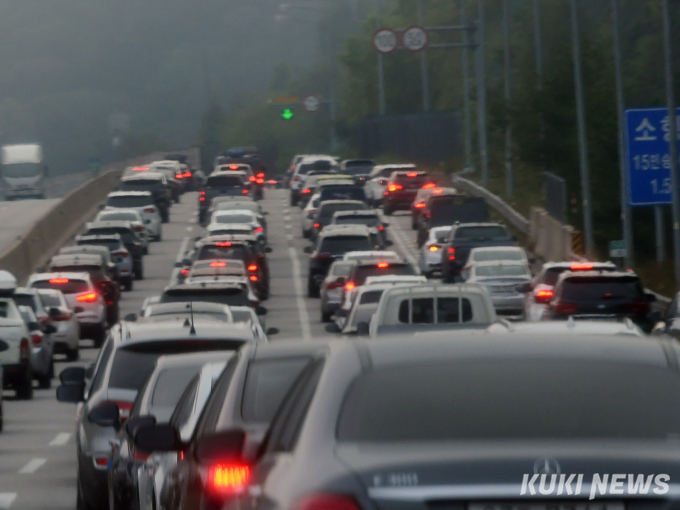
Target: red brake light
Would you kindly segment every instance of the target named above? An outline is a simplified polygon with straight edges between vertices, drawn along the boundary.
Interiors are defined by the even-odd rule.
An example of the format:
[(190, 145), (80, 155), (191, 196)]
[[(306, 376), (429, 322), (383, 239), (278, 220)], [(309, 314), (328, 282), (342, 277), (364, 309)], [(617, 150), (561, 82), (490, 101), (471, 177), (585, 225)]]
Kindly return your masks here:
[(54, 284), (65, 284), (69, 282), (69, 279), (65, 278), (54, 278), (49, 280), (49, 283)]
[(355, 283), (351, 282), (350, 282), (345, 285), (345, 289), (346, 291), (350, 291), (354, 289), (356, 287)]
[(183, 177), (187, 178), (192, 176), (191, 172), (189, 171), (188, 171), (183, 174)]
[(215, 261), (215, 262), (210, 263), (210, 267), (225, 267), (227, 266), (226, 262), (219, 261)]
[(199, 195), (200, 194), (202, 196), (206, 194), (206, 191), (200, 191)]
[(256, 177), (254, 176), (250, 176), (249, 179), (249, 181), (254, 182), (256, 181)]
[(176, 179), (180, 179), (183, 178), (183, 174), (176, 174), (175, 177)]
[(295, 502), (292, 506), (292, 510), (361, 510), (359, 506), (356, 502), (353, 497), (335, 494), (326, 494), (320, 493), (307, 496)]
[(399, 184), (393, 184), (388, 186), (388, 190), (391, 191), (395, 191), (403, 189), (403, 186)]
[(320, 227), (320, 223), (314, 223), (314, 228), (318, 228)]
[(253, 229), (253, 231), (254, 233), (258, 233), (263, 232), (263, 227), (257, 227)]
[(135, 227), (135, 231), (138, 232), (142, 232), (146, 229), (145, 228), (143, 225), (139, 225)]
[(239, 492), (245, 489), (250, 477), (250, 469), (247, 465), (229, 464), (219, 464), (210, 468), (209, 473), (209, 479), (211, 488), (216, 491), (222, 493), (226, 492), (230, 493), (235, 492)]
[(265, 174), (264, 176), (264, 173), (258, 173), (257, 176), (257, 178), (264, 178)]
[(433, 190), (433, 194), (440, 194), (444, 191), (440, 188)]
[(536, 303), (549, 303), (552, 299), (554, 294), (552, 290), (541, 290), (537, 291), (534, 298)]
[(258, 281), (258, 277), (255, 275), (251, 275), (249, 278), (250, 280), (254, 282)]
[(578, 308), (577, 304), (569, 303), (564, 303), (555, 303), (554, 308), (555, 312), (565, 314), (571, 314), (576, 312)]
[(258, 178), (256, 182), (258, 184), (264, 184), (264, 179), (262, 178)]
[(580, 271), (591, 270), (594, 268), (593, 264), (572, 264), (570, 269), (572, 270), (570, 271)]
[(435, 187), (435, 183), (427, 183), (421, 188), (426, 189), (430, 189)]
[(449, 247), (447, 250), (448, 256), (448, 260), (452, 261), (456, 259), (455, 252), (455, 248), (453, 247)]
[(386, 262), (381, 262), (376, 266), (381, 269), (388, 268), (389, 266), (390, 265)]
[(20, 344), (20, 357), (21, 359), (25, 359), (30, 357), (30, 348), (28, 339), (24, 338), (22, 338)]
[(410, 172), (412, 173), (406, 173), (407, 177), (416, 177), (418, 174), (414, 172)]
[(43, 338), (42, 334), (36, 333), (32, 333), (31, 335), (31, 339), (32, 343), (34, 346), (38, 346), (42, 344), (42, 340)]
[(185, 268), (181, 270), (182, 277), (183, 276), (187, 276), (189, 273), (190, 272), (189, 269)]
[(153, 213), (156, 212), (156, 208), (154, 207), (148, 207), (144, 209), (143, 212), (149, 213)]
[(227, 247), (231, 246), (231, 243), (229, 242), (219, 242), (214, 244), (217, 246), (222, 247)]
[(94, 302), (97, 300), (97, 296), (98, 297), (96, 293), (93, 292), (91, 293), (82, 294), (76, 297), (77, 302), (84, 302), (89, 303)]
[(200, 196), (199, 198), (199, 202), (200, 201), (202, 202), (206, 200), (204, 196)]
[(424, 208), (426, 204), (423, 202), (419, 202), (414, 205), (415, 208)]
[(308, 188), (304, 189), (302, 192), (303, 194), (307, 194), (311, 193), (311, 190)]
[(96, 457), (95, 460), (95, 464), (100, 467), (106, 467), (108, 464), (108, 457)]
[(242, 194), (248, 194), (248, 190), (247, 189), (243, 189), (242, 192)]
[(135, 167), (134, 166), (133, 171), (145, 171), (149, 170), (149, 167)]
[(257, 265), (253, 264), (252, 264), (248, 266), (248, 270), (252, 272), (253, 272), (257, 271), (258, 267)]
[(237, 165), (229, 165), (229, 169), (232, 170), (238, 170), (239, 168), (239, 166)]

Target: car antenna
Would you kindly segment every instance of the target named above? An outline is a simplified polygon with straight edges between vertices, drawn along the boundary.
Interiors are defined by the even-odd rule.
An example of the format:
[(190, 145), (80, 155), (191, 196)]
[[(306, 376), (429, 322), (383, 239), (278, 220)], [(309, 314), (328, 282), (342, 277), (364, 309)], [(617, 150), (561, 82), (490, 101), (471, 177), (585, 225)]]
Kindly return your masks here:
[(193, 301), (190, 301), (190, 311), (191, 323), (191, 327), (189, 332), (191, 335), (195, 335), (197, 333), (196, 332), (194, 324), (193, 307)]

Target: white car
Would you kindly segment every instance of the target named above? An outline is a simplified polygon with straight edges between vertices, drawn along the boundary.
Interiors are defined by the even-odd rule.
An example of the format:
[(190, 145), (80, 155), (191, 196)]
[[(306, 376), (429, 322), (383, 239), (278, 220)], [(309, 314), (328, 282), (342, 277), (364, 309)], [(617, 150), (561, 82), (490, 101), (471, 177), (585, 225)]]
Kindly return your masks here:
[(431, 278), (435, 273), (441, 272), (442, 250), (447, 242), (448, 236), (452, 227), (450, 226), (442, 226), (430, 229), (427, 241), (421, 246), (419, 254), (418, 265), (421, 273)]
[(16, 279), (8, 271), (0, 270), (0, 326), (2, 330), (2, 339), (0, 339), (0, 364), (3, 368), (3, 377), (2, 388), (7, 389), (15, 389), (17, 399), (31, 399), (33, 395), (33, 377), (31, 369), (31, 351), (30, 334), (15, 302), (10, 296), (17, 285)]
[(254, 308), (246, 306), (230, 306), (234, 322), (245, 322), (250, 324), (255, 338), (259, 341), (268, 342), (268, 334), (274, 334), (278, 333), (278, 329), (274, 328), (270, 328), (265, 332), (265, 317), (257, 315)]
[(290, 206), (297, 206), (301, 192), (305, 184), (308, 177), (308, 173), (313, 170), (332, 170), (339, 171), (340, 165), (338, 161), (335, 157), (327, 155), (306, 155), (296, 165), (291, 177), (290, 186), (291, 193), (290, 200)]
[(210, 318), (226, 322), (233, 322), (233, 317), (230, 306), (221, 304), (205, 302), (174, 302), (172, 303), (160, 303), (148, 305), (145, 309), (143, 316), (144, 320), (152, 318), (152, 321), (175, 320), (190, 318), (192, 314), (198, 320), (204, 320)]
[(260, 242), (266, 245), (266, 233), (264, 229), (257, 219), (255, 214), (251, 210), (245, 209), (229, 209), (227, 210), (217, 210), (213, 212), (208, 225), (208, 230), (217, 228), (219, 227), (212, 227), (213, 225), (236, 224), (246, 225), (250, 227), (251, 233), (255, 234)]
[(156, 240), (162, 240), (162, 220), (161, 215), (152, 193), (147, 191), (119, 191), (109, 193), (104, 211), (108, 211), (124, 209), (134, 209), (139, 213), (143, 220), (146, 230), (152, 232)]
[(253, 232), (252, 227), (248, 224), (240, 224), (236, 223), (232, 224), (226, 223), (212, 223), (206, 226), (206, 236), (236, 235), (251, 235)]
[(385, 188), (390, 177), (393, 172), (399, 170), (413, 170), (417, 167), (412, 164), (389, 164), (375, 166), (367, 178), (364, 188), (367, 201), (373, 208), (381, 205), (384, 195)]
[(186, 278), (184, 283), (188, 285), (200, 283), (233, 283), (238, 284), (247, 288), (248, 296), (249, 301), (254, 304), (259, 304), (259, 299), (254, 291), (250, 278), (243, 276), (221, 276), (217, 277), (213, 276), (196, 276), (191, 278)]
[(162, 239), (162, 221), (157, 222), (150, 218), (144, 219), (138, 209), (109, 209), (100, 211), (93, 222), (110, 221), (128, 221), (132, 224), (136, 232), (143, 234), (147, 247), (149, 239), (158, 240)]
[(487, 328), (486, 332), (490, 334), (535, 334), (546, 335), (546, 339), (553, 335), (571, 334), (576, 335), (618, 335), (642, 337), (648, 337), (631, 319), (626, 317), (622, 320), (605, 320), (575, 319), (571, 315), (566, 321), (520, 322), (498, 321)]
[(466, 283), (479, 285), (488, 291), (497, 314), (518, 319), (523, 317), (523, 310), (524, 294), (517, 287), (523, 284), (528, 284), (531, 280), (531, 273), (527, 264), (524, 260), (514, 261), (502, 260), (478, 262), (472, 262), (470, 258), (460, 274)]
[(304, 238), (311, 238), (315, 218), (320, 201), (320, 194), (316, 193), (310, 199), (302, 212), (301, 224), (302, 228), (302, 234)]
[(367, 277), (363, 285), (357, 286), (345, 292), (344, 301), (341, 307), (341, 309), (345, 311), (345, 315), (351, 311), (357, 296), (361, 289), (366, 286), (383, 285), (387, 285), (387, 286), (400, 284), (415, 285), (427, 283), (427, 279), (425, 276), (411, 275), (405, 275), (391, 274), (393, 275), (375, 276), (371, 276)]
[[(471, 249), (468, 258), (468, 263), (477, 263), (499, 261), (507, 261), (523, 263), (529, 267), (531, 262), (527, 256), (526, 252), (523, 247), (509, 246), (499, 246), (497, 247), (479, 247)], [(438, 228), (442, 227), (434, 227)]]
[(19, 306), (19, 311), (29, 331), (31, 346), (31, 369), (33, 378), (38, 381), (39, 388), (48, 390), (51, 386), (51, 380), (54, 376), (53, 353), (53, 342), (51, 337), (50, 330), (55, 326), (49, 326), (41, 327), (36, 316), (31, 307), (27, 306)]
[(93, 339), (96, 347), (100, 347), (105, 339), (107, 330), (106, 309), (106, 304), (103, 297), (92, 282), (88, 273), (77, 273), (66, 272), (62, 273), (43, 273), (30, 275), (27, 286), (36, 289), (57, 289), (63, 293), (66, 301), (75, 314), (80, 325), (81, 337)]
[(77, 318), (73, 311), (69, 306), (63, 294), (60, 290), (50, 289), (42, 289), (38, 291), (40, 299), (49, 314), (52, 324), (56, 327), (57, 331), (52, 334), (54, 341), (54, 352), (66, 355), (67, 361), (75, 361), (79, 359), (80, 326)]

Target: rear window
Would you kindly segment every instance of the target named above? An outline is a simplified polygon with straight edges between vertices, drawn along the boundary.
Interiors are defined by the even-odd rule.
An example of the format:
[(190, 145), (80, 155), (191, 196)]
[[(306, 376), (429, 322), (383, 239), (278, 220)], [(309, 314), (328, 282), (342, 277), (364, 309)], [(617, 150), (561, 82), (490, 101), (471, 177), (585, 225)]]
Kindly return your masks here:
[(505, 260), (512, 261), (516, 261), (523, 260), (523, 255), (520, 251), (516, 250), (490, 250), (488, 251), (481, 251), (474, 253), (473, 260), (478, 262), (489, 261)]
[(40, 298), (44, 306), (48, 308), (53, 307), (61, 307), (62, 303), (61, 299), (57, 296), (40, 292)]
[(152, 407), (172, 408), (173, 410), (181, 396), (188, 385), (192, 378), (196, 376), (200, 370), (202, 366), (195, 366), (191, 367), (187, 367), (169, 368), (162, 371), (158, 376), (153, 392), (151, 403)]
[(331, 273), (334, 276), (343, 276), (345, 277), (349, 275), (353, 267), (353, 264), (341, 263), (339, 264), (335, 264), (332, 266)]
[[(90, 286), (87, 281), (75, 279), (67, 279), (55, 278), (50, 280), (40, 280), (32, 283), (32, 288), (45, 289), (52, 289), (59, 290), (66, 295), (70, 294), (83, 293), (91, 290)], [(61, 280), (67, 280), (62, 282)]]
[(137, 214), (133, 213), (117, 212), (105, 213), (99, 214), (99, 221), (138, 221), (140, 220)]
[(136, 180), (124, 181), (120, 182), (120, 189), (123, 191), (150, 191), (163, 188), (162, 181), (158, 180), (146, 179), (134, 179)]
[(109, 380), (108, 387), (133, 390), (139, 390), (153, 370), (160, 353), (156, 353), (134, 352), (123, 349), (118, 349), (115, 353)]
[(338, 441), (359, 442), (377, 442), (528, 439), (654, 439), (672, 441), (680, 435), (680, 378), (665, 366), (642, 366), (631, 363), (619, 364), (610, 362), (534, 360), (506, 359), (421, 362), (417, 365), (381, 368), (357, 377), (348, 390), (336, 429)]
[(407, 189), (420, 188), (431, 180), (427, 174), (416, 174), (415, 176), (409, 177), (408, 174), (397, 174), (394, 178), (394, 182), (401, 185)]
[(475, 274), (479, 277), (494, 277), (517, 276), (530, 276), (530, 274), (527, 267), (523, 265), (508, 265), (506, 264), (502, 265), (497, 265), (475, 267)]
[(214, 222), (219, 223), (227, 224), (228, 223), (249, 223), (253, 221), (253, 216), (248, 214), (221, 214), (214, 217)]
[(232, 314), (233, 322), (251, 322), (253, 318), (251, 313), (246, 311), (234, 310), (232, 310)]
[(107, 205), (112, 207), (123, 208), (134, 208), (145, 207), (143, 206), (154, 204), (153, 196), (148, 196), (115, 196), (107, 198)]
[(100, 228), (93, 228), (88, 230), (86, 234), (93, 235), (100, 235), (115, 234), (119, 234), (124, 244), (125, 243), (133, 243), (137, 240), (137, 236), (132, 230), (122, 227), (118, 228), (110, 227), (107, 228), (104, 227)]
[(161, 297), (161, 303), (194, 301), (224, 304), (235, 306), (250, 306), (247, 288), (238, 286), (240, 287), (220, 289), (200, 289), (172, 290), (164, 292)]
[(365, 200), (365, 195), (363, 187), (347, 186), (331, 186), (329, 187), (324, 187), (320, 193), (320, 198), (322, 201), (331, 200), (358, 200), (362, 201)]
[(398, 321), (404, 324), (441, 324), (465, 322), (470, 322), (473, 318), (472, 307), (469, 299), (463, 298), (462, 301), (454, 297), (439, 297), (437, 300), (437, 316), (435, 321), (434, 304), (434, 298), (424, 298), (404, 299), (399, 306)]
[(319, 253), (330, 253), (333, 255), (341, 255), (353, 251), (369, 251), (372, 247), (370, 239), (366, 236), (335, 236), (333, 237), (327, 237), (323, 239), (319, 248)]
[(374, 291), (370, 291), (364, 292), (361, 296), (359, 304), (371, 304), (378, 303), (383, 293), (383, 290), (376, 290)]
[(245, 422), (270, 422), (281, 402), (297, 377), (309, 362), (309, 358), (297, 358), (273, 360), (260, 360), (251, 362), (246, 379), (242, 405), (242, 414)]
[(219, 176), (212, 176), (207, 179), (206, 187), (240, 187), (243, 185), (243, 181), (241, 177), (236, 175), (221, 175)]
[(562, 283), (561, 298), (567, 300), (580, 302), (587, 301), (614, 300), (632, 300), (641, 301), (643, 297), (643, 289), (638, 279), (633, 277), (628, 278), (580, 277), (578, 278), (568, 278)]
[(17, 306), (26, 306), (31, 308), (35, 312), (37, 311), (37, 307), (34, 299), (32, 295), (22, 294), (12, 294), (12, 298)]
[(377, 265), (363, 266), (358, 266), (355, 271), (352, 281), (358, 286), (363, 285), (367, 277), (372, 276), (401, 275), (415, 275), (416, 273), (410, 264), (398, 264), (391, 263), (386, 267), (381, 268)]
[(432, 225), (451, 225), (456, 222), (466, 223), (473, 222), (485, 222), (489, 221), (489, 214), (484, 200), (466, 197), (455, 196), (444, 199), (438, 199), (430, 203), (430, 220)]
[(79, 245), (90, 245), (103, 246), (109, 249), (109, 251), (114, 251), (119, 249), (121, 244), (118, 240), (93, 239), (92, 239), (86, 240), (79, 240), (77, 241)]
[(314, 170), (325, 170), (329, 171), (338, 169), (338, 165), (333, 163), (328, 160), (318, 160), (311, 163), (304, 163), (299, 166), (297, 173), (305, 175)]
[(455, 230), (455, 239), (484, 240), (506, 240), (510, 237), (506, 229), (501, 226), (490, 226), (484, 227), (478, 226), (480, 227), (461, 227)]
[(379, 219), (377, 215), (371, 215), (367, 216), (343, 216), (335, 218), (334, 221), (335, 224), (358, 224), (365, 225), (371, 227), (375, 227), (380, 223)]
[(328, 218), (332, 217), (335, 212), (342, 211), (346, 211), (363, 210), (367, 209), (366, 204), (362, 203), (350, 202), (352, 203), (340, 203), (326, 204), (322, 205), (319, 211), (320, 217), (324, 217)]
[(93, 266), (75, 265), (73, 266), (52, 266), (50, 270), (53, 272), (87, 272), (93, 280), (102, 280), (106, 278), (106, 276), (104, 272), (100, 266)]
[(244, 245), (227, 246), (207, 245), (200, 248), (197, 255), (197, 260), (220, 259), (241, 260), (245, 262), (248, 252)]

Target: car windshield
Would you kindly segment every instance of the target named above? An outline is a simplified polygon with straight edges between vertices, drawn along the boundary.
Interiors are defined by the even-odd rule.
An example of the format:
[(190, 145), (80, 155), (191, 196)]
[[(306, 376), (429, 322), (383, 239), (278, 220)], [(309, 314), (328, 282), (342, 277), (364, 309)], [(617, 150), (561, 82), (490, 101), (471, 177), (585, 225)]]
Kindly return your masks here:
[[(365, 193), (363, 187), (349, 186), (331, 186), (327, 187), (323, 187), (320, 193), (320, 197), (321, 201), (334, 200), (357, 200), (361, 201), (365, 200)], [(354, 210), (352, 209), (339, 209), (342, 210)], [(367, 207), (362, 208), (366, 209)]]
[(366, 279), (371, 276), (402, 275), (414, 275), (416, 274), (413, 268), (410, 264), (396, 263), (379, 263), (375, 265), (358, 266), (352, 279), (356, 286), (363, 285)]
[(476, 251), (473, 255), (472, 260), (477, 262), (492, 261), (502, 260), (515, 261), (523, 260), (524, 257), (522, 252), (518, 250), (484, 250), (480, 251)]
[(333, 255), (341, 255), (348, 252), (355, 251), (367, 251), (371, 249), (371, 243), (368, 236), (335, 236), (331, 237), (324, 237), (317, 252), (322, 253), (330, 253)]
[(643, 289), (638, 279), (634, 277), (624, 278), (590, 277), (580, 277), (576, 278), (568, 278), (562, 283), (561, 299), (579, 302), (590, 301), (613, 300), (619, 299), (641, 301), (643, 300)]
[(371, 227), (375, 227), (380, 223), (378, 215), (357, 216), (359, 215), (348, 215), (334, 218), (334, 224), (358, 224), (365, 225)]
[(237, 245), (222, 246), (216, 245), (206, 245), (201, 247), (198, 252), (196, 259), (198, 260), (221, 259), (240, 260), (245, 261), (248, 253), (245, 245)]
[(331, 218), (335, 212), (342, 211), (346, 211), (363, 210), (367, 209), (366, 204), (362, 203), (354, 202), (348, 202), (344, 203), (340, 202), (341, 203), (323, 204), (319, 210), (319, 216), (325, 218)]
[(76, 279), (63, 278), (59, 277), (49, 279), (36, 281), (32, 283), (31, 287), (41, 289), (51, 289), (60, 290), (64, 295), (88, 292), (91, 288), (87, 281)]
[(212, 176), (207, 179), (206, 187), (240, 187), (243, 185), (243, 181), (241, 177), (237, 175), (221, 175), (219, 176)]
[(505, 228), (500, 226), (480, 226), (478, 227), (461, 227), (455, 230), (455, 239), (486, 240), (506, 240), (510, 238)]
[(478, 277), (495, 277), (518, 276), (530, 276), (528, 268), (524, 265), (518, 264), (514, 265), (504, 264), (500, 264), (496, 265), (488, 265), (480, 266), (475, 268), (475, 275)]
[(680, 435), (680, 378), (664, 364), (654, 365), (577, 360), (525, 359), (504, 359), (433, 361), (375, 369), (356, 378), (347, 392), (337, 426), (337, 439), (342, 442), (380, 442), (526, 439), (655, 439), (671, 442)]
[(231, 224), (250, 223), (254, 221), (254, 218), (252, 214), (240, 213), (231, 213), (227, 214), (223, 214), (215, 215), (214, 220), (215, 223), (227, 224)]
[(119, 208), (140, 208), (145, 206), (154, 204), (153, 196), (147, 195), (128, 195), (126, 196), (112, 196), (107, 199), (106, 205), (109, 206)]

